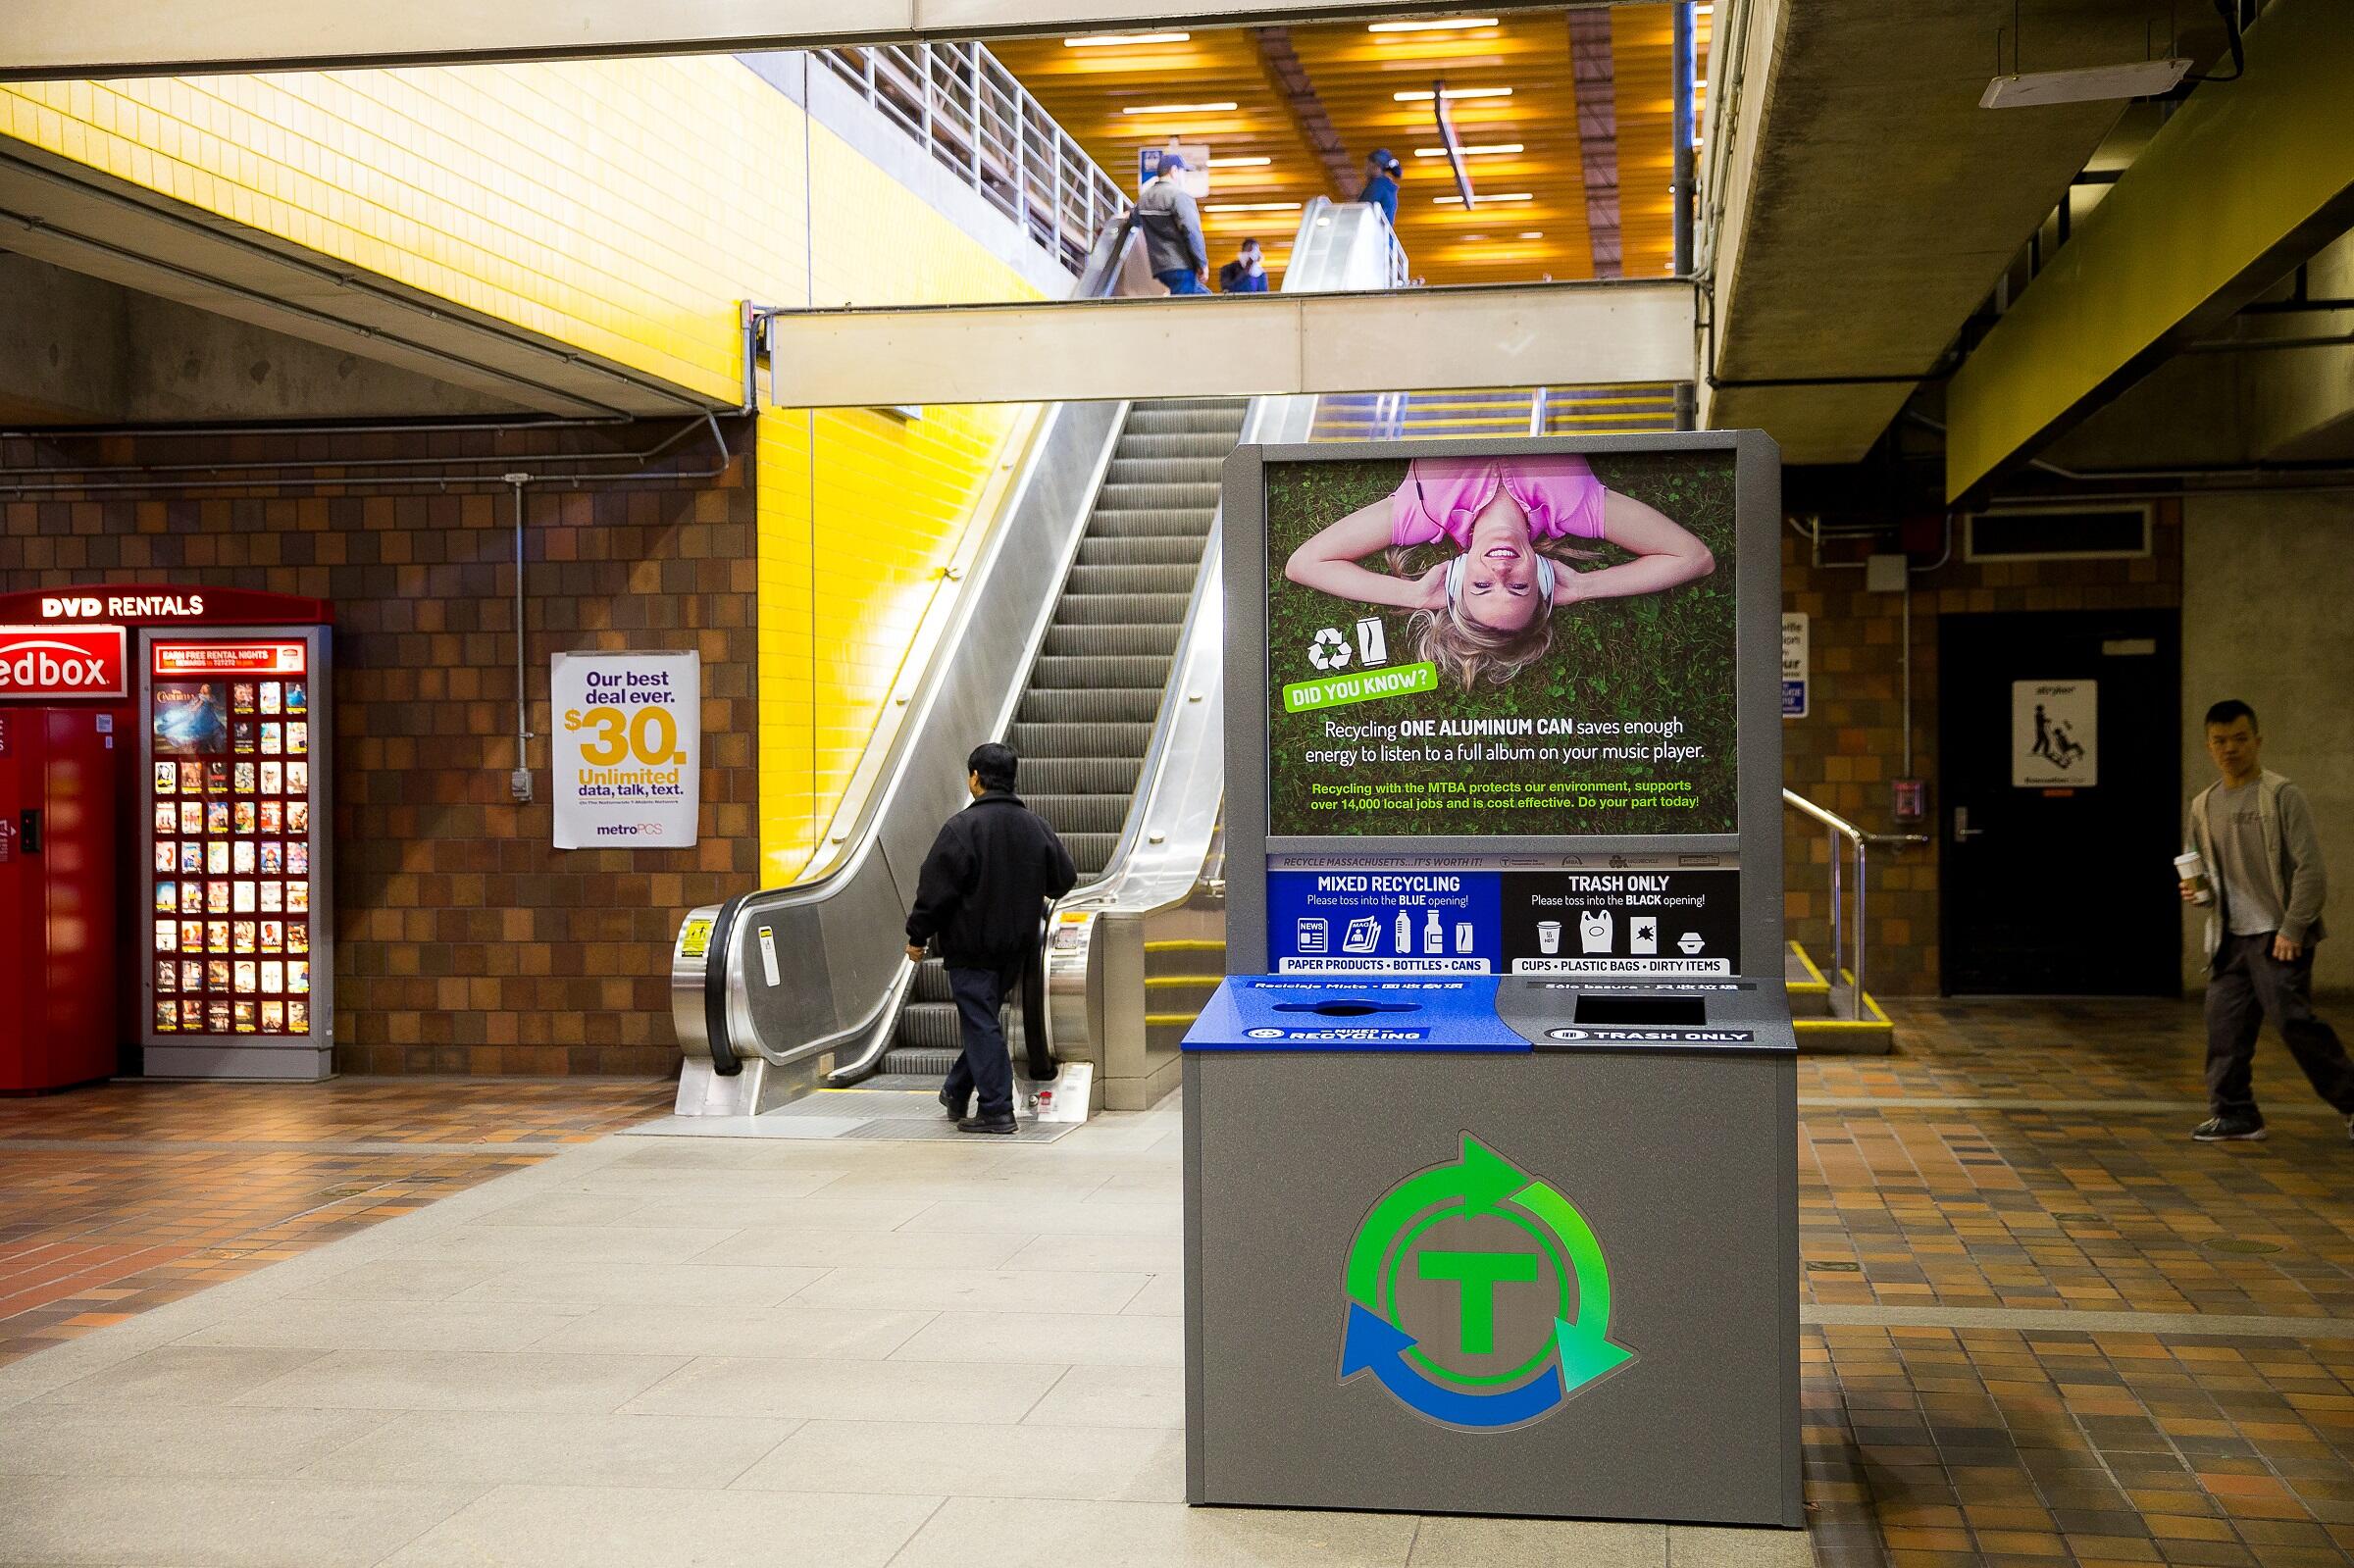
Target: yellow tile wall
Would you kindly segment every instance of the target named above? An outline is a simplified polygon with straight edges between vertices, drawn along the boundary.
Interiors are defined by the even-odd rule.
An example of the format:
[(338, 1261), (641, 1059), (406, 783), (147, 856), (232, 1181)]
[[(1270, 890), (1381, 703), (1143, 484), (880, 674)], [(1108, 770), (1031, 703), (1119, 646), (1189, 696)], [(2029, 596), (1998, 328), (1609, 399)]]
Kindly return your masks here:
[[(709, 394), (732, 398), (742, 383), (739, 303), (909, 303), (1036, 297), (1022, 276), (730, 56), (0, 85), (0, 132), (334, 259)], [(761, 829), (763, 880), (785, 881), (800, 869), (870, 734), (937, 578), (1026, 408), (930, 408), (914, 423), (868, 411), (764, 411), (756, 434)]]

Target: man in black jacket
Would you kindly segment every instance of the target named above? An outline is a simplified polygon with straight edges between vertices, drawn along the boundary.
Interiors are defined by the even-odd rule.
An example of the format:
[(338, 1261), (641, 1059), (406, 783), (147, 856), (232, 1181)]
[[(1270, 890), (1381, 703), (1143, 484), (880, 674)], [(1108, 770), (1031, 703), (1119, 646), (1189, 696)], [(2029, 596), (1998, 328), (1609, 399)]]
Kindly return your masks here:
[[(1010, 747), (993, 742), (976, 747), (968, 759), (968, 786), (974, 801), (944, 825), (920, 871), (917, 897), (906, 922), (907, 957), (920, 964), (928, 943), (937, 943), (959, 1013), (962, 1056), (947, 1076), (939, 1097), (963, 1132), (1009, 1135), (1015, 1131), (1010, 1064), (998, 1014), (1004, 998), (1038, 949), (1044, 902), (1068, 892), (1077, 878), (1071, 857), (1053, 831), (1013, 793), (1019, 759)], [(967, 1116), (967, 1099), (978, 1089), (978, 1108)]]

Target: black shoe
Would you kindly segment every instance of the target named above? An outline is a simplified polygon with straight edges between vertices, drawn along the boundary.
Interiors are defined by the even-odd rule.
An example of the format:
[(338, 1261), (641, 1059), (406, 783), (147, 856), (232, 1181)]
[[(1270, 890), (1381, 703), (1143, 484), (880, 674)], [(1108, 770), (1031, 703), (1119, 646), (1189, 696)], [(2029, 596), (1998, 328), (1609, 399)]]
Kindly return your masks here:
[(1011, 1136), (1017, 1132), (1018, 1125), (1014, 1116), (1008, 1112), (996, 1116), (978, 1115), (960, 1119), (957, 1124), (959, 1132), (969, 1134), (980, 1134)]
[(948, 1118), (962, 1122), (968, 1114), (969, 1096), (959, 1097), (952, 1097), (948, 1089), (944, 1086), (937, 1097)]
[(2193, 1130), (2191, 1137), (2197, 1141), (2263, 1140), (2268, 1136), (2261, 1117), (2247, 1116), (2218, 1116), (2204, 1122)]

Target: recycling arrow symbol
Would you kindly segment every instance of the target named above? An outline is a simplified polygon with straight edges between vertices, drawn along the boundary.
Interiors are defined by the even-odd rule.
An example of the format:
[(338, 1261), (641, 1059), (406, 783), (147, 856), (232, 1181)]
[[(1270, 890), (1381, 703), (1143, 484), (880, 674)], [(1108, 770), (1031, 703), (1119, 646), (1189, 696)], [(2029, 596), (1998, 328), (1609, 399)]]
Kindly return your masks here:
[[(1411, 1175), (1385, 1193), (1359, 1225), (1344, 1272), (1347, 1298), (1340, 1376), (1343, 1383), (1368, 1372), (1391, 1395), (1425, 1417), (1453, 1427), (1497, 1430), (1536, 1421), (1633, 1360), (1636, 1352), (1610, 1339), (1612, 1289), (1607, 1257), (1590, 1224), (1568, 1197), (1465, 1134), (1459, 1160)], [(1442, 1219), (1498, 1215), (1528, 1236), (1542, 1254), (1552, 1259), (1560, 1291), (1550, 1344), (1502, 1381), (1448, 1372), (1401, 1326), (1395, 1282), (1413, 1239)], [(1537, 1258), (1506, 1253), (1445, 1253), (1451, 1277), (1464, 1281), (1466, 1336), (1488, 1333), (1496, 1282), (1535, 1280)], [(1575, 1301), (1571, 1308), (1566, 1288), (1573, 1281)]]
[(1333, 671), (1345, 667), (1351, 659), (1351, 649), (1346, 638), (1337, 628), (1325, 628), (1318, 631), (1311, 641), (1308, 651), (1309, 660), (1319, 671)]

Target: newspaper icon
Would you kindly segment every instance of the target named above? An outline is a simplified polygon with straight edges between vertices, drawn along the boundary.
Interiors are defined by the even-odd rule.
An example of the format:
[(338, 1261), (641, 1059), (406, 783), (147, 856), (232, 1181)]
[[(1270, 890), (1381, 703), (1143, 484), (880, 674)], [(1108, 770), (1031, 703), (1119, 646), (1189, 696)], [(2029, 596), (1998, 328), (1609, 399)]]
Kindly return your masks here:
[(1328, 952), (1328, 922), (1322, 917), (1301, 917), (1296, 920), (1296, 950), (1302, 954), (1323, 954)]

